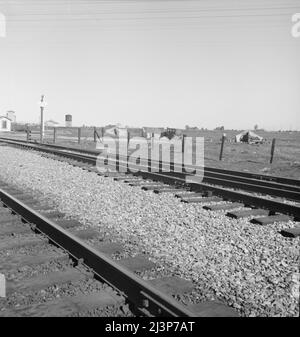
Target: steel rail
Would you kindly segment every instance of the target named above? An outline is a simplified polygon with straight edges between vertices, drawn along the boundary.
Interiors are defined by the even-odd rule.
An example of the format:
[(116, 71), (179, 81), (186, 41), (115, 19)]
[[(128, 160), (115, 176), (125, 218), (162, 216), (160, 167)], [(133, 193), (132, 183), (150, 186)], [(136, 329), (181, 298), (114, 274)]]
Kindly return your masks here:
[[(295, 191), (300, 189), (300, 179), (293, 179), (275, 176), (265, 175), (261, 174), (238, 171), (232, 170), (227, 170), (218, 168), (208, 167), (204, 166), (204, 173), (212, 177), (219, 177), (213, 174), (218, 174), (227, 176), (231, 177), (227, 177), (238, 181), (242, 181), (246, 182), (246, 180), (239, 180), (239, 178), (244, 179), (248, 178), (253, 180), (259, 185), (273, 187), (269, 184), (274, 184), (275, 182), (277, 188), (294, 190)], [(0, 140), (6, 141), (6, 140), (18, 143), (17, 142), (29, 145), (29, 144), (38, 145), (45, 147), (55, 148), (70, 151), (77, 152), (85, 154), (94, 155), (98, 156), (102, 152), (100, 151), (86, 149), (82, 149), (74, 147), (67, 147), (62, 145), (42, 143), (42, 144), (35, 142), (28, 142), (24, 140), (13, 139), (11, 138), (0, 137)], [(192, 165), (185, 165), (189, 169), (200, 169), (202, 168)], [(161, 164), (161, 161), (158, 162)], [(155, 162), (154, 160), (151, 161)]]
[[(270, 210), (272, 212), (278, 212), (292, 216), (296, 219), (300, 219), (300, 207), (298, 206), (290, 205), (282, 202), (271, 200), (261, 197), (252, 196), (242, 192), (228, 190), (221, 187), (213, 186), (203, 182), (201, 183), (197, 183), (189, 184), (193, 190), (210, 191), (219, 196), (232, 201), (238, 201), (254, 207), (259, 207)], [(79, 161), (84, 161), (94, 165), (96, 165), (97, 157), (93, 155), (79, 154), (62, 150), (55, 150), (47, 148), (43, 148), (37, 145), (32, 144), (28, 146), (23, 144), (19, 144), (22, 146), (30, 147), (37, 150), (60, 155)], [(144, 166), (145, 171), (141, 171), (134, 173), (150, 179), (162, 181), (173, 184), (187, 185), (185, 178), (180, 175), (178, 176), (174, 175), (172, 176), (168, 173), (160, 173), (148, 172), (148, 167)], [(123, 165), (127, 167), (127, 162), (115, 159), (119, 167)], [(259, 192), (256, 188), (254, 192)], [(237, 187), (241, 187), (240, 183)], [(114, 160), (111, 157), (110, 160)]]
[(104, 254), (91, 247), (75, 236), (47, 218), (43, 216), (0, 188), (0, 199), (4, 204), (22, 217), (26, 221), (35, 225), (36, 229), (48, 237), (50, 241), (54, 243), (66, 251), (77, 260), (84, 264), (96, 274), (100, 279), (109, 284), (124, 295), (131, 302), (145, 314), (159, 316), (184, 317), (195, 317), (196, 315), (171, 297), (167, 296), (132, 273), (109, 258)]
[[(248, 206), (257, 207), (263, 208), (275, 213), (277, 212), (293, 216), (296, 220), (300, 220), (300, 207), (292, 205), (277, 201), (266, 199), (267, 198), (253, 196), (245, 193), (228, 190), (220, 187), (213, 186), (203, 183), (189, 183), (188, 185), (195, 191), (211, 191), (216, 195), (221, 197), (227, 200), (241, 202)], [(158, 173), (140, 171), (138, 174), (142, 176), (146, 179), (160, 180), (166, 183), (174, 183), (174, 181), (181, 184), (186, 184), (185, 179), (176, 177), (172, 177)]]

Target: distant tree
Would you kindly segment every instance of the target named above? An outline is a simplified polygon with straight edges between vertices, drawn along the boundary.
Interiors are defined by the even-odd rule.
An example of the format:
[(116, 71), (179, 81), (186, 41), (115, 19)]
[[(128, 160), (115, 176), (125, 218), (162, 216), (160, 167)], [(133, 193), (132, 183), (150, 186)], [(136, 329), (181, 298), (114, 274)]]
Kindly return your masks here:
[(216, 127), (215, 130), (225, 131), (223, 130), (225, 129), (224, 126), (219, 126), (221, 127)]
[(188, 130), (189, 129), (189, 125), (185, 125), (185, 130)]
[(258, 130), (258, 126), (257, 123), (254, 127), (254, 130)]

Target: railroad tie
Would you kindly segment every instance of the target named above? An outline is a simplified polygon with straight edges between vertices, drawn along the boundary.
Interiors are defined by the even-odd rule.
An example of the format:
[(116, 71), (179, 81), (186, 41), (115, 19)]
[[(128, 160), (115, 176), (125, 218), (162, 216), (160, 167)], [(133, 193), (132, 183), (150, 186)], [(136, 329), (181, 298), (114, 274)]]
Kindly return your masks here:
[(163, 193), (178, 193), (187, 191), (186, 189), (182, 188), (171, 187), (167, 187), (165, 188), (164, 187), (160, 188), (154, 189), (154, 193), (158, 194)]
[(187, 190), (181, 192), (180, 191), (176, 192), (174, 196), (178, 198), (191, 197), (195, 197), (202, 196), (204, 195), (200, 192), (190, 192)]
[(14, 197), (19, 201), (28, 206), (33, 207), (37, 207), (39, 206), (39, 202), (31, 197), (32, 196), (27, 195), (23, 194), (25, 195), (18, 195), (14, 196), (13, 194), (13, 198)]
[(159, 188), (169, 188), (170, 186), (165, 184), (157, 183), (154, 183), (150, 184), (146, 184), (141, 186), (142, 190), (153, 191)]
[(95, 167), (90, 167), (87, 169), (89, 172), (96, 173), (100, 173), (98, 169)]
[(112, 306), (119, 306), (124, 304), (125, 300), (123, 297), (101, 290), (102, 291), (95, 292), (88, 295), (79, 295), (72, 297), (65, 297), (58, 300), (48, 301), (48, 302), (26, 306), (10, 310), (6, 310), (2, 312), (0, 312), (0, 316), (7, 317), (62, 317), (79, 314), (80, 313), (90, 311), (97, 309), (104, 308)]
[(118, 178), (118, 177), (122, 178), (120, 177), (125, 177), (125, 173), (115, 172), (104, 172), (104, 177)]
[(24, 192), (19, 189), (12, 187), (6, 184), (7, 185), (1, 185), (0, 188), (6, 191), (6, 192), (12, 194), (10, 195), (20, 194), (24, 194)]
[(141, 254), (134, 257), (127, 258), (115, 261), (124, 267), (128, 269), (133, 272), (140, 271), (150, 270), (156, 268), (157, 266), (155, 263), (151, 262), (148, 258)]
[(236, 209), (234, 208), (244, 207), (244, 204), (240, 203), (227, 203), (227, 204), (209, 205), (207, 205), (203, 206), (204, 209), (214, 211), (227, 210)]
[(34, 199), (31, 196), (24, 194), (21, 196), (17, 196), (13, 195), (13, 197), (14, 197), (27, 206), (32, 208), (38, 211), (45, 211), (49, 210), (50, 206), (44, 205), (42, 204), (38, 201)]
[(71, 269), (64, 271), (52, 272), (45, 275), (39, 275), (35, 277), (26, 279), (22, 279), (18, 281), (7, 281), (7, 287), (6, 291), (8, 296), (13, 293), (18, 292), (18, 293), (27, 292), (31, 291), (36, 292), (54, 285), (61, 285), (66, 283), (70, 283), (78, 281), (87, 279), (89, 276), (88, 275), (73, 269)]
[(50, 253), (45, 253), (37, 255), (28, 255), (16, 256), (16, 255), (5, 257), (4, 261), (2, 261), (0, 267), (0, 271), (2, 272), (5, 270), (11, 270), (18, 269), (24, 266), (28, 266), (41, 265), (52, 261), (63, 262), (68, 260), (69, 256), (66, 254), (63, 255), (58, 253), (52, 252), (48, 252)]
[(248, 210), (243, 210), (232, 212), (228, 212), (226, 215), (226, 216), (237, 219), (244, 218), (244, 217), (257, 216), (269, 215), (270, 212), (268, 210), (260, 209), (252, 209)]
[(17, 199), (26, 198), (28, 198), (28, 194), (27, 194), (22, 191), (17, 190), (13, 189), (8, 189), (7, 192), (8, 193), (12, 196)]
[(238, 313), (232, 308), (220, 302), (216, 301), (207, 301), (199, 303), (188, 305), (187, 308), (191, 311), (195, 313), (195, 316), (200, 317), (238, 317)]
[(143, 182), (144, 180), (144, 179), (136, 177), (131, 177), (133, 178), (126, 178), (122, 181), (126, 183), (139, 182)]
[(150, 183), (144, 180), (139, 180), (141, 181), (133, 181), (128, 183), (129, 186), (133, 186), (140, 187), (146, 184), (148, 184)]
[(1, 221), (1, 217), (9, 214), (12, 214), (10, 209), (0, 205), (0, 219)]
[(76, 167), (79, 167), (83, 169), (87, 169), (88, 168), (87, 164), (86, 164), (82, 162), (76, 162), (74, 163)]
[[(196, 304), (190, 304), (186, 306), (190, 311), (195, 313), (195, 316), (200, 317), (238, 317), (238, 313), (232, 308), (220, 302), (210, 301), (200, 303)], [(161, 291), (168, 295), (181, 295), (187, 293), (193, 292), (193, 283), (184, 279), (177, 277), (163, 277), (165, 278), (156, 279), (148, 281), (149, 283), (157, 288)]]
[(31, 247), (41, 245), (46, 245), (48, 244), (48, 240), (46, 239), (24, 239), (20, 240), (14, 240), (2, 242), (0, 240), (0, 251), (2, 250), (17, 249), (25, 247)]
[(94, 230), (88, 229), (84, 230), (80, 230), (70, 232), (77, 237), (81, 239), (86, 240), (96, 238), (100, 236), (101, 234), (98, 232)]
[(43, 212), (47, 211), (52, 207), (48, 205), (39, 204), (41, 203), (34, 201), (30, 203), (27, 203), (26, 201), (26, 206), (28, 206), (39, 212)]
[(14, 221), (15, 219), (19, 219), (20, 221), (20, 217), (16, 215), (11, 213), (12, 212), (6, 212), (2, 214), (1, 213), (0, 222), (0, 226), (3, 223), (5, 223), (9, 221)]
[(14, 225), (10, 225), (0, 226), (0, 236), (10, 235), (17, 234), (26, 234), (31, 232), (32, 231), (30, 227), (30, 226), (23, 225), (18, 225), (12, 224)]
[(189, 293), (193, 291), (193, 283), (184, 279), (183, 279), (176, 276), (172, 277), (165, 277), (146, 281), (150, 284), (155, 287), (159, 290), (168, 295), (180, 295), (185, 293)]
[(75, 220), (58, 219), (54, 221), (56, 222), (55, 223), (65, 229), (74, 228), (82, 226), (83, 225), (79, 222)]
[(101, 243), (95, 246), (93, 246), (93, 248), (103, 253), (108, 255), (112, 255), (118, 253), (122, 253), (124, 250), (124, 246), (120, 243), (105, 242), (101, 242)]
[(181, 198), (181, 201), (185, 203), (199, 203), (214, 202), (218, 202), (223, 200), (224, 199), (215, 196), (209, 197), (203, 197), (200, 193), (199, 197), (195, 196), (191, 197), (186, 196)]
[(65, 214), (62, 213), (57, 211), (52, 211), (52, 210), (49, 212), (41, 212), (41, 215), (44, 217), (52, 220), (53, 219), (63, 219), (65, 215)]
[(291, 220), (292, 220), (292, 218), (286, 215), (274, 215), (270, 216), (262, 217), (252, 219), (251, 222), (252, 223), (262, 225), (267, 225), (272, 224), (276, 222), (287, 222)]
[(295, 238), (300, 236), (300, 226), (299, 226), (292, 228), (283, 230), (280, 232), (284, 237)]
[(112, 178), (114, 179), (112, 180), (117, 181), (126, 182), (137, 181), (141, 180), (140, 178), (132, 176), (116, 176)]
[(11, 224), (15, 223), (19, 222), (19, 223), (21, 222), (21, 218), (18, 216), (11, 213), (7, 213), (9, 212), (6, 213), (1, 215), (0, 218), (0, 226), (8, 223), (13, 223)]

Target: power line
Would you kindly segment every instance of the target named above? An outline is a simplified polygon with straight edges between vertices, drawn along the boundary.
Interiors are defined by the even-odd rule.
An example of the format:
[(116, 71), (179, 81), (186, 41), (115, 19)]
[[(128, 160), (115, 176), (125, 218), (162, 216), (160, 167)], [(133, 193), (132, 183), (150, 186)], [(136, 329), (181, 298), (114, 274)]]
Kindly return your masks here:
[[(171, 16), (151, 17), (147, 16), (141, 17), (133, 17), (103, 18), (91, 17), (79, 18), (71, 17), (67, 15), (62, 19), (69, 21), (81, 21), (100, 20), (105, 21), (124, 20), (122, 21), (140, 20), (167, 19), (165, 20), (184, 19), (189, 19), (222, 18), (237, 18), (252, 17), (256, 18), (273, 17), (285, 17), (291, 15), (288, 13), (284, 14), (248, 14), (240, 15), (242, 14), (236, 15), (216, 15), (194, 16)], [(34, 22), (45, 21), (45, 19), (12, 19), (9, 21), (18, 22), (16, 21), (23, 22)], [(46, 21), (58, 21), (57, 18), (51, 15)], [(49, 18), (52, 19), (54, 20), (49, 20)]]
[[(144, 13), (165, 13), (169, 14), (174, 13), (189, 13), (217, 12), (221, 12), (240, 11), (247, 12), (245, 11), (276, 10), (287, 10), (300, 8), (300, 6), (286, 6), (284, 7), (264, 7), (242, 8), (215, 8), (195, 9), (189, 10), (181, 9), (177, 10), (171, 9), (149, 9), (141, 11), (133, 11), (131, 10), (126, 12), (126, 11), (117, 12), (113, 10), (97, 11), (92, 11), (91, 14), (121, 14)], [(18, 14), (18, 13), (12, 15), (20, 16), (49, 15), (63, 15), (66, 13), (60, 12), (51, 13), (43, 12), (39, 13), (35, 12), (30, 13), (26, 12), (27, 13), (22, 13)], [(85, 13), (77, 12), (72, 14), (85, 15), (91, 13)]]

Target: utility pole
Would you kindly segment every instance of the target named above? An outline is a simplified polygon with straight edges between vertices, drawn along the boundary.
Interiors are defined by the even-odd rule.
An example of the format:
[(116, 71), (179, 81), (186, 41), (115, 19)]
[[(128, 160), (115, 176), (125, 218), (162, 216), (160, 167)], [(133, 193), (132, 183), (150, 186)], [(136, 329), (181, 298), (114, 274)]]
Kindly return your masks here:
[(221, 143), (221, 147), (219, 159), (221, 161), (223, 159), (223, 155), (224, 145), (226, 138), (226, 134), (224, 133), (222, 137)]
[(46, 105), (46, 102), (44, 102), (44, 95), (41, 96), (40, 107), (41, 117), (40, 134), (40, 141), (42, 144), (44, 137), (44, 109)]

